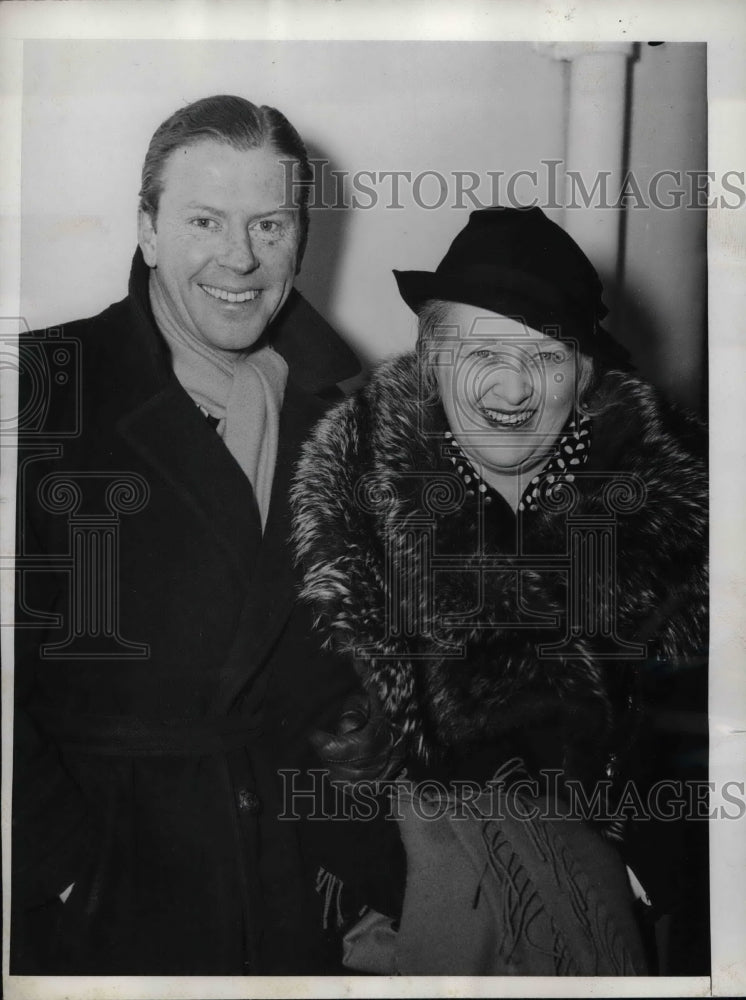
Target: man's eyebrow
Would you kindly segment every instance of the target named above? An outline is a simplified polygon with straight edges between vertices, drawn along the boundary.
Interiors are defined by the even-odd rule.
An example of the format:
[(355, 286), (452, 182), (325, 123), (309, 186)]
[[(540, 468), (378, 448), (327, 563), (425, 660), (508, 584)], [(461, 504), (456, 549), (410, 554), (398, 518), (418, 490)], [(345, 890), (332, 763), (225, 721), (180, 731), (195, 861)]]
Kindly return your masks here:
[(216, 215), (224, 218), (226, 213), (219, 209), (212, 206), (208, 206), (203, 204), (193, 202), (188, 204), (184, 207), (190, 211), (199, 211), (208, 214)]
[(292, 207), (288, 207), (280, 205), (280, 206), (255, 213), (252, 217), (252, 221), (279, 215), (286, 216), (291, 216), (295, 214), (296, 209)]
[[(295, 209), (290, 207), (278, 206), (275, 208), (270, 208), (254, 213), (251, 217), (252, 221), (276, 215), (290, 215), (294, 213)], [(227, 214), (224, 210), (215, 207), (194, 202), (190, 202), (185, 206), (185, 210), (203, 212), (225, 218)]]

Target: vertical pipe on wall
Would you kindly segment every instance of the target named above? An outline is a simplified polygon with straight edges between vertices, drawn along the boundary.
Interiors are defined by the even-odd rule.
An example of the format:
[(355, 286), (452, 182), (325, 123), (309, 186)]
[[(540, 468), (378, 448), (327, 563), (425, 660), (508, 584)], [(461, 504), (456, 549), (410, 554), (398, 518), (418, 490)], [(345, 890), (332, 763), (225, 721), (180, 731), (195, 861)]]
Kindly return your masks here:
[(707, 108), (706, 47), (702, 42), (676, 45), (642, 46), (633, 71), (629, 169), (648, 206), (640, 209), (632, 199), (627, 205), (623, 311), (620, 315), (624, 338), (643, 374), (664, 390), (668, 396), (689, 408), (707, 410), (703, 393), (706, 383), (707, 189), (699, 184), (707, 178)]
[(569, 63), (569, 76), (565, 162), (564, 226), (593, 262), (604, 284), (606, 303), (611, 312), (605, 326), (613, 330), (615, 317), (614, 307), (617, 296), (617, 278), (622, 264), (621, 257), (622, 213), (617, 206), (623, 183), (628, 87), (628, 62), (634, 51), (634, 43), (556, 43), (538, 47), (552, 57)]
[(670, 397), (690, 408), (701, 408), (704, 364), (706, 261), (704, 201), (696, 185), (706, 169), (706, 45), (558, 44), (537, 46), (541, 52), (568, 64), (567, 127), (565, 154), (565, 227), (593, 261), (604, 283), (606, 302), (612, 312), (604, 324), (629, 348), (641, 374), (660, 386)]
[(616, 206), (622, 189), (625, 154), (624, 148), (628, 61), (634, 46), (627, 43), (559, 46), (555, 56), (570, 61), (568, 124), (566, 154), (565, 227), (594, 263), (604, 283), (606, 302), (612, 312), (606, 326), (613, 327), (616, 277), (620, 266), (621, 213)]

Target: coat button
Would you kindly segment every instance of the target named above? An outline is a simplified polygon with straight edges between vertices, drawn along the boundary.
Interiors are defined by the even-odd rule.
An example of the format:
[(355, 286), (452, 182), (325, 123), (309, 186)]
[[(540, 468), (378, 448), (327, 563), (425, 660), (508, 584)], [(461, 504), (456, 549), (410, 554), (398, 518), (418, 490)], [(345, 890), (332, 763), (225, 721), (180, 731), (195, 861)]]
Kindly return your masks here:
[(249, 815), (255, 815), (260, 812), (261, 804), (257, 795), (249, 790), (241, 789), (238, 793), (238, 807), (240, 811)]

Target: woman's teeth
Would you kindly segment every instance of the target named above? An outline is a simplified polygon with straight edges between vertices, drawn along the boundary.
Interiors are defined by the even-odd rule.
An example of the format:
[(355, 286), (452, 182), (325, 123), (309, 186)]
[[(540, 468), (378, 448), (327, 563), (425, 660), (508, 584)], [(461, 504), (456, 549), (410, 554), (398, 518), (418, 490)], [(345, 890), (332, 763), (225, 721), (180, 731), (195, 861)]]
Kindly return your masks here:
[(483, 415), (492, 423), (501, 426), (517, 427), (529, 421), (535, 413), (535, 409), (521, 411), (514, 413), (507, 413), (487, 408), (482, 408)]
[(201, 285), (200, 287), (210, 296), (226, 302), (235, 303), (243, 303), (257, 298), (260, 293), (259, 289), (254, 289), (239, 293), (232, 292), (212, 286)]

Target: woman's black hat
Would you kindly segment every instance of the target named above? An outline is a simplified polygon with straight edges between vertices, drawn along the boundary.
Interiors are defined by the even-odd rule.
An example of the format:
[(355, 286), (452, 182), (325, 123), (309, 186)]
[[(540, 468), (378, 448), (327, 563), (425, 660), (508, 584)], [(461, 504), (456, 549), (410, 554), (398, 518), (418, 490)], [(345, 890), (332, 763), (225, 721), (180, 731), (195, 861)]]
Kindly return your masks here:
[(456, 237), (435, 272), (394, 270), (400, 293), (408, 305), (416, 312), (428, 299), (465, 303), (516, 319), (545, 334), (577, 342), (580, 350), (614, 367), (630, 368), (628, 352), (599, 325), (608, 312), (602, 300), (602, 284), (593, 266), (573, 239), (538, 208), (494, 208), (473, 211), (466, 226)]

